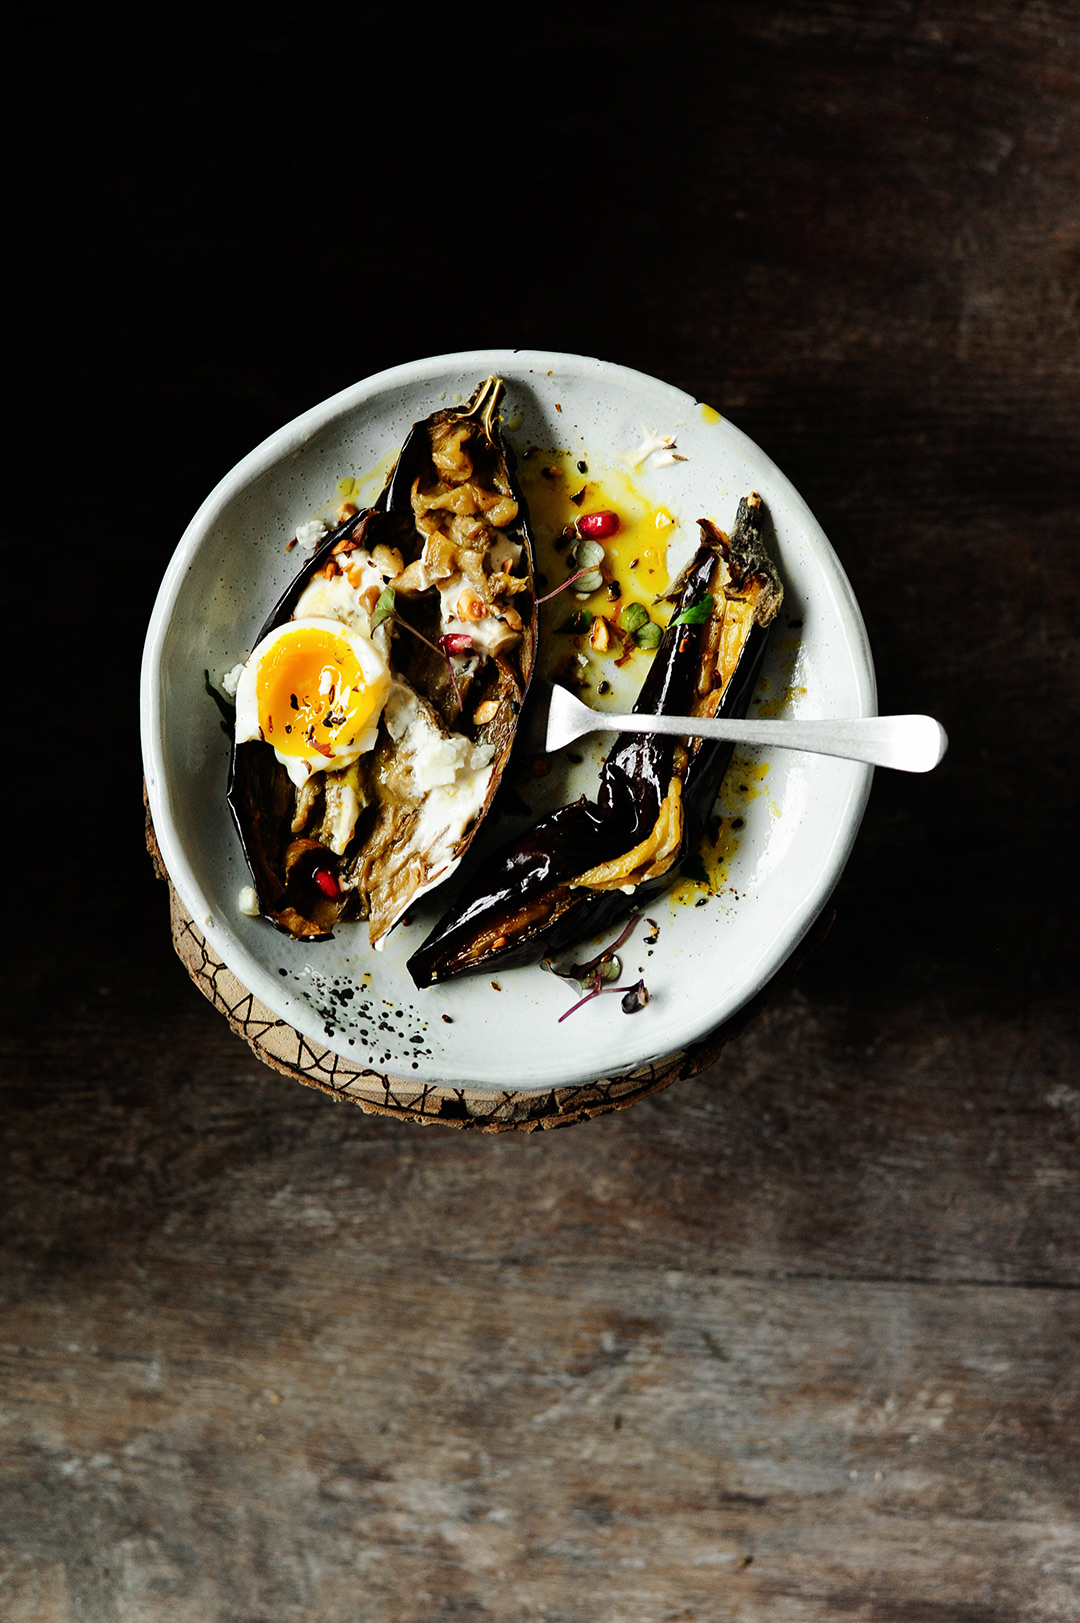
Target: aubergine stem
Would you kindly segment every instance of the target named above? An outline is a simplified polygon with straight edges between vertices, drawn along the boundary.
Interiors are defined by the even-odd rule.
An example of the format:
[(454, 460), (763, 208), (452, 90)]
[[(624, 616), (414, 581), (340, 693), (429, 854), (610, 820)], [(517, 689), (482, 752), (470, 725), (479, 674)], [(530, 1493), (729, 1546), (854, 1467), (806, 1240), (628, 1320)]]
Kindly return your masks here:
[[(377, 505), (393, 517), (401, 514), (411, 523), (411, 498), (413, 485), (417, 478), (434, 475), (431, 451), (430, 429), (432, 418), (418, 421), (409, 431)], [(503, 379), (491, 376), (480, 384), (470, 399), (464, 405), (432, 416), (476, 422), (489, 446), (499, 444), (503, 460), (508, 466), (508, 478), (520, 507), (524, 505), (513, 477), (511, 449), (497, 440), (496, 414), (505, 390)]]
[[(613, 925), (671, 884), (686, 853), (698, 844), (732, 753), (732, 744), (628, 732), (620, 736), (604, 764), (597, 804), (582, 800), (559, 809), (491, 857), (474, 882), (409, 960), (408, 969), (419, 987), (464, 973), (533, 962)], [(716, 707), (717, 716), (744, 716), (758, 679), (771, 621), (783, 593), (760, 539), (760, 497), (742, 502), (730, 545), (706, 520), (701, 523), (703, 544), (679, 582), (677, 607), (634, 707), (636, 713), (685, 714), (691, 709), (710, 624), (674, 623), (711, 588), (723, 563), (737, 567), (739, 581), (752, 577), (761, 587), (763, 623), (752, 623), (735, 668)], [(685, 747), (689, 758), (682, 776), (682, 836), (676, 857), (655, 877), (636, 884), (631, 891), (573, 886), (573, 879), (633, 849), (655, 826), (672, 781), (675, 749)]]

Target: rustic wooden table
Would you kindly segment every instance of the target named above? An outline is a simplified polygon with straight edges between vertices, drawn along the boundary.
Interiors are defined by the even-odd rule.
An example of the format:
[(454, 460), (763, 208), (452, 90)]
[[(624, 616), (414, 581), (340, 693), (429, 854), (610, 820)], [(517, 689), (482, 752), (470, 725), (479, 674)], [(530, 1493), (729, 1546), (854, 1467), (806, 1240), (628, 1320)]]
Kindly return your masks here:
[[(42, 455), (12, 497), (19, 546), (45, 532), (18, 593), (20, 623), (47, 582), (47, 681), (40, 634), (20, 660), (19, 747), (48, 724), (65, 647), (79, 656), (60, 688), (63, 746), (14, 778), (27, 848), (10, 843), (0, 1350), (0, 1615), (28, 1623), (449, 1623), (456, 1620), (1000, 1623), (1080, 1615), (1077, 1169), (1074, 775), (1077, 560), (1078, 17), (1067, 0), (675, 4), (636, 31), (606, 7), (504, 39), (457, 15), (436, 49), (413, 22), (329, 8), (318, 31), (264, 16), (259, 30), (143, 44), (66, 35), (62, 54), (42, 38), (56, 146), (39, 166), (26, 238), (36, 345), (29, 412)], [(141, 635), (161, 573), (187, 518), (218, 476), (279, 422), (379, 366), (488, 342), (592, 352), (654, 373), (715, 403), (773, 454), (824, 523), (862, 601), (878, 666), (881, 708), (935, 712), (953, 739), (945, 765), (925, 781), (880, 774), (827, 940), (713, 1068), (624, 1112), (560, 1132), (486, 1137), (365, 1116), (266, 1071), (195, 991), (170, 951), (165, 894), (143, 855), (133, 695)]]

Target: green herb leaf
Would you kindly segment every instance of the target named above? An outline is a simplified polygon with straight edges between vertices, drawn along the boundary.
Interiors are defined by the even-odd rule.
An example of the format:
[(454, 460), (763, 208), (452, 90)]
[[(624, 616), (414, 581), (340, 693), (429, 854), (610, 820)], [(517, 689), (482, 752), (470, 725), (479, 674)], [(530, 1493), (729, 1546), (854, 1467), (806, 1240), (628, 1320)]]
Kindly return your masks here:
[(370, 629), (373, 633), (378, 627), (395, 614), (396, 596), (394, 589), (388, 586), (382, 592), (377, 602), (371, 621)]
[(630, 602), (621, 611), (618, 618), (618, 622), (621, 628), (629, 633), (634, 633), (650, 623), (650, 619), (647, 609), (640, 602)]
[(690, 605), (671, 620), (670, 625), (685, 624), (689, 625), (702, 624), (710, 618), (714, 605), (714, 597), (710, 594), (706, 593), (696, 602)]
[(663, 636), (660, 626), (650, 621), (633, 634), (633, 642), (641, 649), (654, 649), (660, 646)]
[(571, 615), (558, 629), (560, 634), (578, 635), (587, 632), (591, 627), (593, 616), (591, 612), (585, 609), (580, 609)]

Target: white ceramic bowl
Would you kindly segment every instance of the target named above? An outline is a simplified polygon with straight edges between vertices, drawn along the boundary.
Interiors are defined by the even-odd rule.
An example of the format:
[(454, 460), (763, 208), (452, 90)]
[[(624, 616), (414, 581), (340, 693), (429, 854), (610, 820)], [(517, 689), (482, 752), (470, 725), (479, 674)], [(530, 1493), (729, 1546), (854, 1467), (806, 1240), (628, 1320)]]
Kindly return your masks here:
[[(539, 1089), (620, 1074), (705, 1036), (759, 991), (786, 959), (822, 909), (844, 866), (864, 811), (873, 772), (867, 766), (793, 752), (772, 751), (760, 793), (745, 805), (745, 824), (724, 895), (699, 908), (663, 898), (648, 909), (661, 928), (651, 951), (640, 927), (622, 954), (626, 985), (643, 969), (652, 999), (643, 1011), (624, 1016), (617, 997), (600, 997), (560, 1024), (574, 988), (535, 967), (477, 976), (418, 993), (404, 966), (451, 893), (436, 896), (376, 954), (361, 923), (341, 928), (329, 944), (299, 944), (238, 911), (239, 890), (250, 881), (224, 797), (230, 747), (202, 681), (207, 668), (216, 680), (246, 655), (270, 606), (301, 564), (283, 548), (301, 523), (334, 509), (342, 477), (356, 477), (360, 501), (372, 500), (411, 423), (469, 394), (485, 375), (503, 376), (511, 443), (570, 449), (597, 466), (614, 465), (649, 433), (675, 435), (683, 461), (658, 467), (655, 455), (634, 473), (636, 486), (679, 518), (671, 572), (691, 555), (701, 515), (730, 530), (740, 495), (759, 490), (773, 521), (786, 599), (764, 670), (771, 694), (790, 693), (783, 713), (808, 718), (872, 715), (876, 711), (873, 667), (861, 615), (842, 568), (806, 504), (767, 456), (740, 431), (693, 398), (655, 379), (599, 360), (544, 352), (494, 350), (421, 360), (366, 379), (299, 416), (246, 456), (208, 496), (183, 535), (162, 583), (146, 638), (141, 691), (144, 766), (156, 834), (171, 880), (211, 947), (257, 997), (300, 1032), (351, 1060), (397, 1077), (487, 1088)], [(549, 799), (595, 793), (596, 767), (609, 737), (545, 786)], [(505, 823), (487, 838), (506, 838)]]

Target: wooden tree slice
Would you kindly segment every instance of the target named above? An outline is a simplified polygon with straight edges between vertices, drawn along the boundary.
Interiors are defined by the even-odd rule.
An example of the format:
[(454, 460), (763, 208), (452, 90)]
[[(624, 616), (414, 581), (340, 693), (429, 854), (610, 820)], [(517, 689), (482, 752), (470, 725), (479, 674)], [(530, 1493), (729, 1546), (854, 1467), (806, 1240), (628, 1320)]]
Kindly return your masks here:
[[(174, 948), (195, 984), (263, 1063), (300, 1083), (360, 1106), (367, 1113), (387, 1115), (425, 1125), (433, 1123), (484, 1132), (529, 1131), (565, 1126), (628, 1107), (715, 1062), (724, 1047), (761, 1009), (764, 993), (704, 1039), (621, 1076), (535, 1092), (510, 1089), (499, 1091), (421, 1083), (361, 1067), (299, 1033), (256, 998), (213, 952), (172, 886), (163, 864), (147, 807), (147, 845), (158, 876), (169, 884), (171, 925)], [(822, 939), (832, 915), (817, 927), (811, 939)]]

